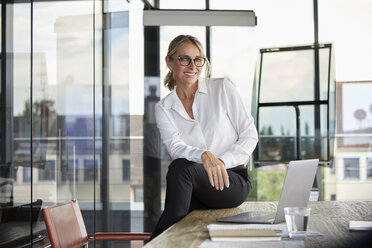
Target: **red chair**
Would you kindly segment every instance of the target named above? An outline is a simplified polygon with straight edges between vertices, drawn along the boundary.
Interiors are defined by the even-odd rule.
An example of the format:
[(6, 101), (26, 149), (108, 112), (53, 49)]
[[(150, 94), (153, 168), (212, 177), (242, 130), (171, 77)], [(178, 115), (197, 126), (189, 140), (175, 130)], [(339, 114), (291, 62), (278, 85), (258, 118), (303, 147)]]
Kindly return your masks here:
[(98, 232), (91, 236), (87, 235), (86, 229), (77, 200), (72, 200), (72, 201), (55, 206), (43, 208), (42, 210), (50, 241), (53, 248), (77, 248), (87, 244), (89, 239), (96, 240), (118, 240), (122, 241), (139, 240), (149, 240), (151, 235), (150, 233), (128, 233), (116, 232), (112, 233), (104, 232)]

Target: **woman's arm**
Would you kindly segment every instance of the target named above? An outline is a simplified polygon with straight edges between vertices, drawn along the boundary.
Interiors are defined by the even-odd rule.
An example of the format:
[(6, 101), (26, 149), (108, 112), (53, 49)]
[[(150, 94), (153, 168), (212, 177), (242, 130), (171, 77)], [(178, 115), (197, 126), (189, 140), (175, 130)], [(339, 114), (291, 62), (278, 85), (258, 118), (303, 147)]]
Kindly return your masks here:
[(258, 136), (256, 128), (254, 124), (254, 119), (246, 110), (239, 94), (237, 90), (233, 84), (226, 78), (223, 83), (224, 91), (224, 103), (229, 118), (232, 124), (238, 135), (238, 140), (233, 144), (229, 148), (226, 152), (218, 157), (223, 160), (227, 168), (230, 168), (241, 164), (245, 164), (254, 150), (257, 144), (258, 140)]

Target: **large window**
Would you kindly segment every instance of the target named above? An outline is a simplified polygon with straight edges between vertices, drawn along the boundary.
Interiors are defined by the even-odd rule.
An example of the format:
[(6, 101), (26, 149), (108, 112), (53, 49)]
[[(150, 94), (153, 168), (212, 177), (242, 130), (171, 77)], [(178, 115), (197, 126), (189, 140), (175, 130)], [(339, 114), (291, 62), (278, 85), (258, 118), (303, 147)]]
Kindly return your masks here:
[[(366, 49), (372, 41), (372, 37), (370, 32), (364, 32), (364, 30), (372, 30), (372, 17), (370, 14), (372, 10), (372, 1), (358, 0), (353, 1), (341, 0), (328, 0), (324, 1), (318, 1), (319, 19), (319, 42), (328, 42), (333, 41), (337, 55), (336, 74), (337, 81), (357, 81), (372, 80), (371, 71), (369, 70), (370, 60), (372, 56), (372, 50)], [(357, 43), (355, 40), (356, 36), (358, 39)], [(351, 49), (350, 44), (354, 44)]]
[[(223, 10), (223, 9), (248, 10), (254, 10), (257, 16), (257, 26), (253, 27), (211, 27), (211, 49), (212, 71), (214, 77), (228, 76), (237, 86), (245, 104), (249, 110), (251, 106), (252, 88), (257, 60), (261, 48), (268, 47), (279, 47), (312, 43), (314, 38), (313, 33), (313, 23), (312, 0), (298, 1), (294, 0), (274, 1), (276, 0), (262, 1), (255, 1), (233, 0), (229, 1), (221, 0), (209, 0), (210, 9)], [(297, 11), (287, 11), (291, 9)]]
[[(137, 68), (139, 63), (129, 59), (129, 47), (132, 40), (141, 40), (141, 25), (137, 33), (129, 33), (129, 26), (139, 22), (143, 17), (130, 15), (130, 10), (140, 14), (143, 6), (140, 1), (130, 4), (126, 1), (107, 0), (103, 1), (35, 1), (32, 6), (29, 2), (6, 3), (6, 16), (1, 15), (1, 22), (6, 24), (1, 37), (1, 48), (6, 44), (6, 61), (1, 60), (0, 131), (1, 150), (0, 181), (3, 186), (3, 179), (12, 186), (7, 188), (6, 193), (0, 195), (0, 207), (8, 207), (29, 204), (31, 194), (34, 201), (41, 198), (43, 206), (53, 205), (76, 198), (80, 204), (88, 231), (130, 231), (131, 221), (128, 212), (132, 201), (130, 167), (125, 167), (125, 185), (121, 175), (123, 158), (138, 170), (142, 169), (142, 134), (142, 122), (141, 109), (132, 113), (130, 107), (130, 91), (136, 92), (135, 87), (130, 87), (130, 68)], [(32, 230), (35, 234), (46, 229), (42, 223)], [(29, 224), (22, 235), (18, 230), (19, 239), (30, 234)], [(123, 215), (127, 216), (118, 224), (112, 225), (112, 221)], [(136, 184), (142, 184), (142, 173), (136, 173)], [(2, 163), (4, 151), (7, 155), (8, 164)], [(5, 122), (10, 131), (2, 133)], [(142, 98), (137, 96), (136, 106), (140, 105)], [(132, 85), (136, 86), (142, 83), (137, 79)], [(138, 50), (131, 57), (140, 57)], [(9, 149), (5, 150), (3, 145), (9, 143)], [(8, 247), (19, 246), (9, 242)], [(25, 221), (31, 221), (26, 215)], [(3, 108), (8, 110), (3, 114)], [(6, 134), (6, 139), (1, 138)]]
[[(279, 161), (283, 162), (293, 160), (302, 159), (319, 158), (321, 162), (332, 166), (335, 125), (335, 118), (334, 114), (335, 104), (334, 92), (335, 86), (333, 71), (332, 44), (321, 44), (317, 50), (312, 46), (301, 46), (278, 48), (263, 48), (257, 64), (257, 73), (254, 88), (252, 106), (252, 113), (255, 117), (259, 135), (259, 142), (255, 154), (255, 164)], [(319, 61), (316, 61), (315, 57), (319, 57)]]

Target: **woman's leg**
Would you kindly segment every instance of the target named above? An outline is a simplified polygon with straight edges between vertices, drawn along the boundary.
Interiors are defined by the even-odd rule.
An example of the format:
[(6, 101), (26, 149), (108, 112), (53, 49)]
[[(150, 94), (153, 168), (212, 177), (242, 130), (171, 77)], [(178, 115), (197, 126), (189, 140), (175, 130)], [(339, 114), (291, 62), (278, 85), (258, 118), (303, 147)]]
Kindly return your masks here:
[(152, 235), (151, 239), (155, 237), (185, 216), (188, 212), (198, 208), (228, 208), (240, 205), (246, 198), (250, 189), (250, 184), (246, 175), (246, 168), (227, 170), (230, 182), (230, 187), (220, 191), (211, 186), (209, 182), (208, 176), (202, 164), (198, 164), (184, 159), (175, 159), (168, 168), (166, 192), (165, 208), (160, 218)]
[(204, 168), (202, 164), (194, 164), (192, 170), (195, 170), (195, 175), (193, 178), (193, 187), (194, 185), (193, 197), (197, 198), (198, 200), (208, 208), (215, 209), (226, 208), (230, 208), (238, 206), (244, 202), (247, 197), (249, 193), (251, 188), (251, 184), (249, 178), (247, 174), (247, 169), (243, 166), (241, 166), (227, 170), (228, 175), (230, 184), (229, 188), (224, 187), (223, 191), (217, 190), (211, 186), (208, 177), (207, 173)]
[(152, 231), (151, 240), (157, 236), (180, 219), (188, 213), (188, 209), (190, 204), (192, 192), (192, 184), (188, 177), (187, 173), (185, 173), (185, 169), (195, 163), (184, 159), (176, 159), (169, 165), (167, 174), (166, 179), (166, 188), (165, 203), (164, 210), (153, 232)]

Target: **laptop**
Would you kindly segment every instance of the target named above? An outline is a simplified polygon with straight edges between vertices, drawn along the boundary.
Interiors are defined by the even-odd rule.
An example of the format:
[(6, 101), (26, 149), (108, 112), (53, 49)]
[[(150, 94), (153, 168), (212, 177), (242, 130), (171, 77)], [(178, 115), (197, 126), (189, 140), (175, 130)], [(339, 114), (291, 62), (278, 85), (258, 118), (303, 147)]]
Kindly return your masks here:
[(276, 212), (260, 212), (258, 211), (246, 212), (239, 214), (225, 217), (217, 219), (218, 222), (233, 223), (256, 224), (277, 224), (285, 221), (284, 208), (293, 206), (306, 207), (308, 203), (316, 173), (319, 161), (318, 159), (313, 159), (309, 160), (290, 161), (289, 163), (280, 198)]

